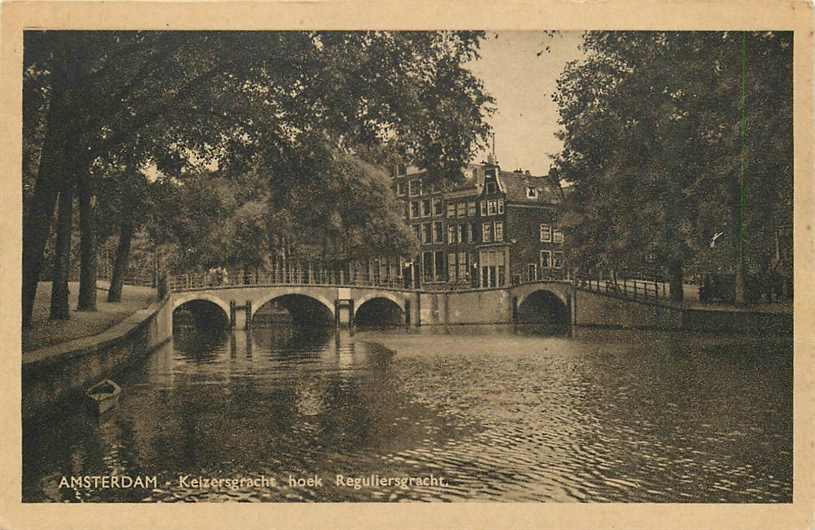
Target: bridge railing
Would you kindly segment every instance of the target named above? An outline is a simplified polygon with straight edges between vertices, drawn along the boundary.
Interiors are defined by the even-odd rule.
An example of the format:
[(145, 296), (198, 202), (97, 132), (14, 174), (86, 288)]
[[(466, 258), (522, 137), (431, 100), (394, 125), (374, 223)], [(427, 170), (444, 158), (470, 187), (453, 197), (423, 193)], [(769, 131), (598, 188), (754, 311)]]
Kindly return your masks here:
[[(134, 271), (129, 271), (124, 275), (123, 282), (124, 285), (147, 287), (156, 288), (156, 283), (155, 276), (152, 272)], [(112, 275), (111, 271), (97, 270), (96, 277), (97, 281), (101, 281), (108, 282), (112, 281)], [(68, 279), (69, 282), (80, 282), (80, 270), (73, 270), (69, 272)], [(41, 281), (50, 281), (53, 279), (49, 276), (43, 275)]]
[(604, 280), (593, 278), (579, 277), (574, 280), (575, 287), (581, 289), (603, 294), (615, 295), (629, 298), (659, 300), (668, 298), (669, 294), (665, 282), (660, 282), (645, 280), (629, 279), (615, 280)]
[(403, 277), (385, 277), (378, 275), (369, 275), (361, 273), (352, 273), (342, 270), (338, 271), (297, 269), (288, 269), (275, 271), (247, 271), (242, 273), (226, 274), (222, 272), (214, 273), (207, 272), (168, 276), (167, 285), (170, 291), (198, 290), (212, 288), (250, 286), (270, 286), (285, 285), (289, 286), (378, 287), (400, 289), (408, 288)]

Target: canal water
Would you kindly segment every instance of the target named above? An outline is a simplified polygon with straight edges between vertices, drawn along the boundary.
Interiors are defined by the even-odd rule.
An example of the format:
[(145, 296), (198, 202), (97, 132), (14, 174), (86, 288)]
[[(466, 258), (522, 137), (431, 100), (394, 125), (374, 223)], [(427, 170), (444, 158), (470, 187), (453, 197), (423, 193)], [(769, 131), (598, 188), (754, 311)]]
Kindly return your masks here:
[[(23, 501), (373, 501), (734, 502), (792, 502), (792, 338), (720, 336), (647, 331), (579, 329), (561, 336), (538, 328), (505, 326), (404, 329), (339, 332), (285, 326), (248, 332), (203, 332), (191, 327), (176, 330), (175, 339), (120, 378), (123, 392), (119, 408), (100, 420), (71, 404), (57, 415), (24, 423)], [(156, 478), (156, 485), (145, 488), (95, 488), (62, 479), (109, 475)], [(233, 479), (213, 486), (192, 479)]]

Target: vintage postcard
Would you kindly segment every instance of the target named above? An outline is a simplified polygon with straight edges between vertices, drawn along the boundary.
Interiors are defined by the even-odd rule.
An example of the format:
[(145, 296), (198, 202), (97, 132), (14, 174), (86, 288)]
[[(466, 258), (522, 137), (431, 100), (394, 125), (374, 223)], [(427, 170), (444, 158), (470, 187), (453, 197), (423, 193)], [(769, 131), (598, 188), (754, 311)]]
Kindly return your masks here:
[(811, 309), (805, 301), (811, 282), (812, 8), (805, 2), (550, 2), (377, 4), (328, 2), (94, 3), (11, 2), (2, 5), (5, 233), (2, 251), (5, 294), (3, 485), (0, 529), (46, 528), (400, 527), (421, 528), (809, 528), (813, 526)]

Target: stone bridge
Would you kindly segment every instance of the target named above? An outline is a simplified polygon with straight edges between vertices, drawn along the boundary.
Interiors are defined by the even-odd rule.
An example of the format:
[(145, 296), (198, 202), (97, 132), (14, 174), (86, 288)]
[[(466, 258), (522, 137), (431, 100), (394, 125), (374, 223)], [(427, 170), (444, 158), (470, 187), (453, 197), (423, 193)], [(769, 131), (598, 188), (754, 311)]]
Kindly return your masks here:
[(194, 313), (208, 313), (234, 329), (249, 329), (259, 314), (268, 313), (271, 302), (278, 308), (284, 308), (295, 323), (317, 325), (349, 326), (364, 325), (433, 325), (531, 323), (552, 323), (562, 325), (595, 325), (621, 327), (649, 327), (676, 328), (681, 326), (682, 310), (654, 299), (633, 299), (617, 294), (591, 291), (562, 280), (543, 280), (500, 288), (449, 290), (428, 290), (405, 288), (399, 286), (303, 284), (246, 285), (219, 285), (172, 288), (163, 307), (171, 329), (174, 314), (182, 307)]
[(168, 306), (173, 312), (180, 307), (202, 302), (217, 306), (222, 311), (221, 315), (230, 326), (239, 329), (250, 328), (258, 311), (273, 302), (287, 310), (294, 321), (301, 323), (348, 325), (372, 312), (386, 312), (390, 315), (398, 314), (399, 324), (415, 322), (417, 313), (413, 305), (417, 303), (418, 295), (415, 290), (392, 288), (356, 286), (351, 287), (320, 285), (278, 285), (274, 286), (220, 286), (171, 292)]
[(314, 324), (345, 325), (369, 324), (382, 325), (462, 324), (467, 323), (506, 323), (528, 319), (535, 320), (556, 318), (565, 323), (571, 322), (572, 285), (565, 281), (543, 281), (504, 288), (432, 291), (386, 286), (346, 285), (342, 286), (289, 284), (275, 285), (222, 285), (172, 289), (165, 305), (169, 319), (180, 308), (208, 312), (218, 317), (231, 327), (238, 329), (250, 328), (259, 311), (273, 302), (286, 309), (295, 322)]

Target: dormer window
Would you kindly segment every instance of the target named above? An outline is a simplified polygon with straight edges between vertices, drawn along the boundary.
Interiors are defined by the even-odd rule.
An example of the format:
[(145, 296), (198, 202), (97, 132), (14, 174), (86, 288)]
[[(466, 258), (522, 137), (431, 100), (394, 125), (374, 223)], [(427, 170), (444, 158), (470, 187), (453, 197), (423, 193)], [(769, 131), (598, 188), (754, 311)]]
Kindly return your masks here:
[(538, 197), (538, 189), (533, 186), (528, 186), (526, 189), (526, 195), (528, 199), (537, 199)]
[(489, 194), (494, 194), (496, 190), (496, 186), (495, 182), (487, 182), (486, 185), (486, 193)]

